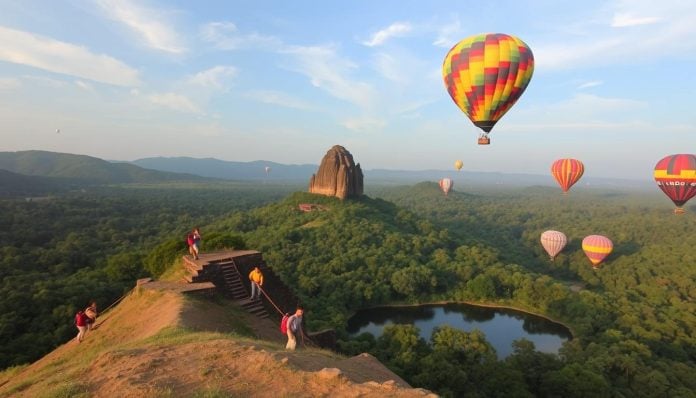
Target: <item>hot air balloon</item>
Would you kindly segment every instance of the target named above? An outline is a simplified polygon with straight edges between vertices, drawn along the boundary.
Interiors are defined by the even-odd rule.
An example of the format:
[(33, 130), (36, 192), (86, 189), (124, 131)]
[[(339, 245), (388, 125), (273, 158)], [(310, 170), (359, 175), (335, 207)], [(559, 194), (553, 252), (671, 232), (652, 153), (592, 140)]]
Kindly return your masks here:
[(439, 186), (442, 191), (447, 195), (453, 185), (453, 181), (449, 178), (444, 178), (439, 181)]
[(530, 82), (534, 69), (534, 59), (531, 49), (520, 39), (511, 35), (499, 34), (479, 34), (464, 39), (455, 45), (446, 55), (442, 69), (444, 83), (449, 94), (455, 103), (483, 133), (478, 140), (480, 145), (490, 144), (488, 134), (497, 122), (518, 100)]
[(266, 176), (268, 177), (270, 170), (271, 172), (271, 168), (270, 166), (266, 166), (265, 169)]
[(599, 265), (613, 250), (613, 244), (611, 240), (604, 236), (598, 235), (591, 235), (584, 238), (582, 242), (582, 248), (585, 253), (591, 262), (594, 269), (597, 269)]
[(542, 233), (540, 240), (542, 245), (546, 251), (549, 255), (552, 262), (556, 256), (563, 250), (567, 243), (567, 239), (566, 235), (561, 232), (552, 230), (549, 230)]
[(654, 178), (658, 186), (673, 202), (677, 207), (674, 211), (676, 215), (684, 213), (682, 206), (690, 199), (696, 195), (696, 155), (692, 154), (676, 154), (665, 157), (656, 164), (654, 171)]
[(568, 159), (561, 159), (557, 160), (552, 164), (551, 169), (552, 176), (553, 176), (561, 187), (565, 195), (570, 188), (570, 187), (576, 183), (582, 176), (584, 172), (584, 166), (581, 161), (574, 159), (566, 158)]
[(455, 168), (459, 171), (461, 170), (463, 166), (463, 162), (460, 160), (456, 160), (454, 164)]

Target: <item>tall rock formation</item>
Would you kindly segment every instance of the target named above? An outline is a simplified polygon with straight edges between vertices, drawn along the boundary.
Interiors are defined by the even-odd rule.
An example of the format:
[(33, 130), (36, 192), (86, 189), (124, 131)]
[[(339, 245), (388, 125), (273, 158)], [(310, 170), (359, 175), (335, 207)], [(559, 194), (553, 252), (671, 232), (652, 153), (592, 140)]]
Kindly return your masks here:
[(323, 158), (317, 173), (313, 174), (309, 183), (309, 192), (329, 196), (335, 196), (341, 199), (359, 196), (363, 194), (363, 174), (359, 164), (355, 164), (352, 155), (343, 147), (339, 145), (334, 145), (326, 154)]

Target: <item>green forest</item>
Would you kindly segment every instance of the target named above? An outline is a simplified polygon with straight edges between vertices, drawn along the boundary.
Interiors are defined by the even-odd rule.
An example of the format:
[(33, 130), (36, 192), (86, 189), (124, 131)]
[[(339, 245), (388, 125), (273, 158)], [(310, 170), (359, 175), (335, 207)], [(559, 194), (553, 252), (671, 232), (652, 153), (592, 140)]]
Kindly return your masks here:
[[(428, 388), (445, 396), (642, 397), (689, 397), (696, 391), (696, 223), (694, 206), (684, 216), (674, 216), (668, 203), (634, 192), (587, 190), (562, 197), (557, 190), (543, 187), (452, 192), (446, 198), (432, 182), (413, 186), (372, 188), (369, 197), (345, 201), (303, 193), (292, 193), (294, 186), (189, 183), (101, 188), (82, 193), (71, 193), (36, 202), (15, 199), (0, 201), (3, 232), (0, 296), (0, 368), (34, 360), (73, 336), (72, 314), (91, 297), (108, 304), (133, 286), (135, 278), (163, 273), (170, 260), (182, 253), (185, 230), (199, 224), (204, 232), (204, 251), (232, 238), (264, 253), (267, 263), (293, 289), (306, 308), (306, 321), (310, 331), (331, 327), (338, 331), (340, 348), (346, 355), (369, 351), (414, 386)], [(377, 339), (367, 335), (351, 339), (345, 331), (346, 321), (356, 310), (374, 305), (458, 301), (500, 304), (541, 313), (567, 324), (576, 336), (556, 355), (539, 353), (528, 340), (515, 341), (513, 355), (499, 361), (484, 334), (442, 327), (426, 342), (412, 325), (392, 325)], [(579, 246), (583, 236), (600, 233), (611, 238), (616, 248), (599, 270), (593, 270)], [(539, 245), (539, 235), (548, 228), (565, 232), (570, 243), (553, 263)], [(296, 204), (309, 202), (325, 205), (328, 211), (298, 212)]]

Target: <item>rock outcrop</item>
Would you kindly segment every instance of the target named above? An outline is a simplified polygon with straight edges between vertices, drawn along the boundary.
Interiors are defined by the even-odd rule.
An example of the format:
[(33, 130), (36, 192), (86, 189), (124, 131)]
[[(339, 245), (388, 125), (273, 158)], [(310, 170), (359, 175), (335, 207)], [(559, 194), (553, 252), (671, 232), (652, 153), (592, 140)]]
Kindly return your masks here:
[(329, 196), (333, 196), (343, 199), (360, 196), (363, 194), (363, 174), (359, 164), (356, 165), (350, 152), (340, 145), (335, 145), (325, 155), (316, 174), (312, 175), (309, 184), (309, 192)]

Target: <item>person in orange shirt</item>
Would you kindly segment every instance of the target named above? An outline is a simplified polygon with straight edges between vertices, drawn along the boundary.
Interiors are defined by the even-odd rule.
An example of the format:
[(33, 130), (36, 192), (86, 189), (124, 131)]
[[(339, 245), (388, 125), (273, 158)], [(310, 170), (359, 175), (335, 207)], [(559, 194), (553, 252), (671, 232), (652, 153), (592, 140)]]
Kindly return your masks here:
[(258, 266), (255, 266), (253, 270), (249, 273), (249, 279), (251, 282), (251, 300), (255, 300), (259, 299), (260, 293), (260, 288), (263, 284), (263, 275)]

